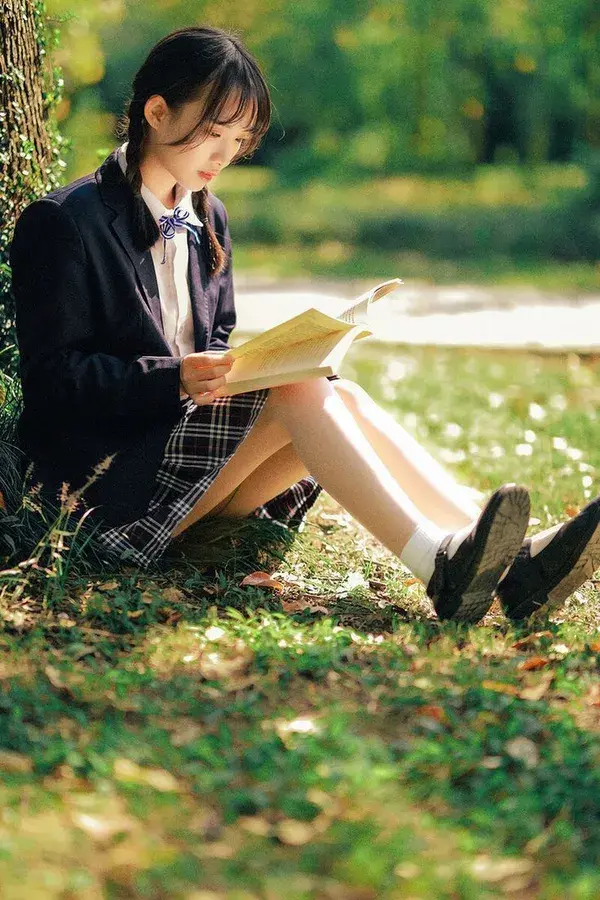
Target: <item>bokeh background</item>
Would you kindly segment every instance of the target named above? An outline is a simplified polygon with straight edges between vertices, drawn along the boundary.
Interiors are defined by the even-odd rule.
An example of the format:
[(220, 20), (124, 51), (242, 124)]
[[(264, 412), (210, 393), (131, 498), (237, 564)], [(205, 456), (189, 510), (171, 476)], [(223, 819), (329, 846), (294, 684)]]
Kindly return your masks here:
[(259, 60), (270, 86), (275, 112), (271, 129), (254, 157), (226, 170), (211, 187), (228, 205), (238, 271), (278, 277), (310, 275), (381, 278), (393, 275), (439, 283), (460, 281), (529, 284), (564, 292), (594, 290), (599, 283), (600, 233), (600, 7), (596, 0), (302, 0), (294, 4), (280, 0), (135, 0), (47, 0), (47, 10), (62, 35), (52, 61), (62, 69), (65, 90), (57, 115), (65, 140), (66, 181), (92, 171), (119, 142), (113, 129), (125, 109), (133, 76), (152, 45), (172, 29), (193, 23), (214, 25), (236, 32)]

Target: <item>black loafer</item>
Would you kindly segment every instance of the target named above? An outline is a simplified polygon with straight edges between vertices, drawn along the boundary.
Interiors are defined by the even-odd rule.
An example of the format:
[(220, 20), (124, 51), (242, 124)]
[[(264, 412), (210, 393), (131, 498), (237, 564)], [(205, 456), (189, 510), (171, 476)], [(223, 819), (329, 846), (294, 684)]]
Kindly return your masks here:
[(498, 489), (488, 500), (470, 534), (466, 537), (452, 557), (448, 558), (447, 549), (453, 535), (447, 535), (437, 553), (434, 572), (427, 586), (427, 594), (432, 600), (439, 618), (474, 623), (478, 622), (491, 606), (498, 580), (522, 545), (529, 521), (530, 503), (528, 491), (523, 487), (512, 484), (507, 484)]
[(535, 556), (531, 556), (531, 539), (525, 540), (506, 576), (497, 587), (496, 595), (508, 617), (513, 620), (525, 619), (541, 609), (545, 614), (559, 606), (600, 568), (600, 496), (592, 501), (577, 515), (562, 525), (550, 542)]

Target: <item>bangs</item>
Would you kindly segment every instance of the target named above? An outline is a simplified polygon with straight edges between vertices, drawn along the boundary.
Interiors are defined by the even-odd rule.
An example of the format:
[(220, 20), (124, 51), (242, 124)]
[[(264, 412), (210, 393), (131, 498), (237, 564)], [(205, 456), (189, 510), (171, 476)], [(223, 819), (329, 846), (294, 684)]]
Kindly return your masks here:
[(201, 99), (204, 95), (205, 101), (201, 118), (191, 131), (176, 144), (191, 142), (196, 138), (203, 139), (215, 125), (232, 125), (248, 119), (246, 142), (235, 156), (231, 162), (253, 153), (259, 145), (262, 138), (269, 128), (271, 115), (271, 102), (267, 87), (260, 72), (252, 66), (246, 58), (236, 53), (234, 57), (226, 61), (204, 88), (196, 99)]

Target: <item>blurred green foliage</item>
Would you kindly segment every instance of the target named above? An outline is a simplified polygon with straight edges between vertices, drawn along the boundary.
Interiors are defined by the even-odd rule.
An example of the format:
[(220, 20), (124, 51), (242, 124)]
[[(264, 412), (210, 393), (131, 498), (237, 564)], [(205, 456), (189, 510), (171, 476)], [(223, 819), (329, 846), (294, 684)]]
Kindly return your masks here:
[[(276, 167), (281, 177), (294, 184), (324, 172), (331, 178), (405, 171), (450, 171), (483, 163), (505, 162), (534, 163), (571, 159), (581, 146), (600, 146), (600, 10), (594, 0), (407, 0), (304, 0), (296, 5), (279, 0), (248, 0), (243, 4), (229, 0), (166, 0), (162, 2), (109, 0), (102, 3), (47, 0), (49, 14), (71, 12), (74, 16), (64, 30), (59, 60), (65, 71), (69, 97), (62, 111), (66, 129), (79, 131), (79, 117), (86, 110), (102, 111), (115, 117), (122, 112), (132, 78), (153, 43), (173, 28), (195, 23), (213, 25), (238, 32), (265, 70), (275, 105), (275, 122), (255, 161)], [(95, 137), (103, 136), (102, 145), (112, 140), (110, 127), (90, 115), (95, 125), (74, 155), (72, 177), (90, 169), (88, 151)]]
[[(274, 104), (273, 126), (256, 154), (222, 175), (214, 188), (230, 207), (238, 243), (259, 246), (317, 246), (327, 241), (368, 251), (426, 253), (424, 275), (429, 260), (542, 260), (594, 262), (600, 258), (600, 162), (600, 11), (591, 0), (360, 0), (307, 0), (295, 5), (278, 0), (250, 0), (242, 5), (231, 0), (164, 0), (160, 3), (113, 0), (98, 5), (85, 0), (63, 28), (60, 56), (68, 92), (59, 114), (71, 148), (66, 177), (71, 180), (95, 169), (117, 142), (113, 130), (126, 105), (133, 76), (152, 45), (172, 29), (193, 23), (214, 25), (239, 34), (259, 61), (267, 77)], [(48, 0), (48, 11), (65, 13), (66, 0)]]
[[(66, 183), (94, 170), (117, 143), (114, 126), (127, 107), (133, 77), (152, 46), (171, 30), (196, 23), (218, 26), (239, 35), (260, 62), (269, 84), (274, 104), (273, 126), (256, 153), (220, 177), (214, 188), (232, 208), (232, 232), (241, 247), (328, 248), (316, 264), (341, 274), (340, 261), (381, 253), (422, 255), (414, 274), (428, 276), (439, 272), (438, 260), (448, 266), (468, 261), (457, 277), (484, 278), (491, 259), (523, 271), (523, 260), (552, 264), (561, 261), (589, 266), (581, 277), (586, 284), (595, 284), (600, 243), (600, 8), (595, 0), (351, 0), (306, 0), (292, 4), (276, 0), (84, 0), (39, 0), (37, 7), (46, 17), (47, 33), (56, 37), (49, 58), (61, 88), (48, 111), (59, 130), (60, 176)], [(7, 252), (12, 224), (10, 213), (0, 248), (0, 350), (12, 342)], [(31, 199), (49, 189), (31, 181)], [(15, 353), (2, 357), (14, 372)], [(9, 191), (3, 208), (11, 210)]]
[(505, 259), (516, 264), (519, 260), (594, 261), (600, 259), (600, 207), (598, 201), (600, 179), (591, 159), (584, 165), (552, 164), (536, 167), (483, 166), (451, 177), (409, 174), (367, 179), (347, 185), (332, 184), (325, 176), (313, 179), (300, 188), (287, 186), (277, 171), (254, 167), (243, 170), (229, 169), (220, 178), (218, 194), (227, 205), (236, 242), (249, 245), (322, 248), (323, 244), (339, 248), (338, 256), (351, 256), (355, 250), (364, 257), (369, 250), (391, 253), (424, 252), (423, 275), (434, 259), (457, 260)]

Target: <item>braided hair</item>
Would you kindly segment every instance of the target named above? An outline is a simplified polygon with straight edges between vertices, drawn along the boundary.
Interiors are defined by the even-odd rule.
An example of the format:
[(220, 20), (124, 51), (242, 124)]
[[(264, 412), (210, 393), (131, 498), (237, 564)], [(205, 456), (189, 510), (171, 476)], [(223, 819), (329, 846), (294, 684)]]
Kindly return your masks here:
[[(198, 136), (203, 137), (217, 120), (230, 96), (238, 96), (237, 104), (228, 122), (238, 121), (250, 108), (254, 113), (249, 144), (241, 149), (232, 161), (249, 157), (259, 145), (270, 124), (271, 106), (268, 88), (256, 61), (235, 33), (208, 26), (190, 26), (171, 32), (155, 45), (134, 77), (132, 95), (126, 112), (118, 121), (115, 133), (120, 140), (127, 139), (126, 158), (126, 177), (133, 195), (133, 240), (137, 249), (144, 251), (151, 247), (160, 236), (158, 227), (141, 194), (142, 180), (140, 167), (147, 144), (150, 126), (144, 114), (146, 100), (156, 94), (161, 95), (173, 113), (206, 94), (201, 120), (187, 134), (168, 145), (175, 146), (188, 143)], [(227, 266), (227, 257), (211, 225), (209, 216), (210, 200), (207, 186), (192, 193), (192, 205), (203, 226), (200, 236), (200, 248), (205, 258), (209, 276), (217, 275)]]

